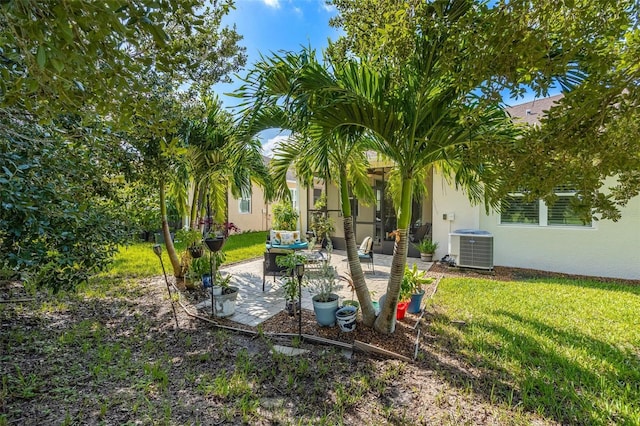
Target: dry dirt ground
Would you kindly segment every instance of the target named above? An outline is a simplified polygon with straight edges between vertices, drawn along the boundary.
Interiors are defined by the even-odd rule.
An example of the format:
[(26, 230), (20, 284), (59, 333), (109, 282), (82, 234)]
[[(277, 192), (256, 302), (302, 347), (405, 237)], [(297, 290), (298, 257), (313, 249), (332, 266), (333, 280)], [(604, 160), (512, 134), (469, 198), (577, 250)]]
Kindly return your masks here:
[[(227, 331), (189, 315), (177, 305), (179, 331), (176, 327), (163, 278), (95, 283), (96, 288), (77, 295), (54, 296), (43, 293), (27, 294), (20, 283), (0, 282), (0, 300), (32, 299), (21, 302), (0, 304), (0, 424), (201, 424), (205, 425), (244, 424), (554, 424), (549, 420), (519, 408), (517, 389), (502, 380), (496, 372), (476, 369), (449, 347), (446, 340), (430, 332), (430, 323), (440, 313), (434, 305), (415, 328), (419, 316), (408, 314), (391, 337), (379, 335), (359, 325), (354, 333), (342, 333), (336, 328), (317, 327), (312, 312), (303, 311), (303, 332), (349, 343), (357, 339), (413, 359), (418, 328), (420, 332), (417, 360), (409, 362), (377, 357), (367, 353), (343, 351), (335, 347), (269, 336), (270, 333), (297, 333), (298, 321), (282, 313), (247, 333)], [(272, 352), (273, 345), (295, 345), (310, 351), (292, 358)], [(535, 275), (539, 272), (500, 269), (490, 278), (499, 279)], [(462, 273), (435, 266), (432, 272), (437, 275)], [(185, 292), (180, 299), (187, 305), (199, 297)], [(222, 320), (217, 324), (238, 326), (229, 320)]]

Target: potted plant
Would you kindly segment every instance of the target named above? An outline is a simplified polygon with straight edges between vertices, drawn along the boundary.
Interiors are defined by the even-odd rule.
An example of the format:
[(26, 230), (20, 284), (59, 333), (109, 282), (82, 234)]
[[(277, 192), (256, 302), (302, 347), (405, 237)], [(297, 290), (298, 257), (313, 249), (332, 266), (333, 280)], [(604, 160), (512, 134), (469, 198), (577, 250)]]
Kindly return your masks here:
[[(212, 293), (212, 297), (214, 304), (213, 312), (215, 317), (227, 317), (233, 315), (235, 312), (236, 302), (239, 289), (235, 286), (230, 286), (231, 275), (223, 276), (217, 271), (214, 285), (212, 291), (219, 289), (221, 290)], [(221, 294), (214, 294), (219, 292)]]
[(202, 233), (198, 230), (186, 230), (182, 229), (184, 230), (179, 230), (176, 234), (176, 239), (184, 244), (191, 257), (194, 259), (201, 257), (203, 254), (202, 237)]
[[(227, 317), (235, 313), (236, 302), (239, 290), (238, 287), (230, 285), (232, 277), (228, 274), (223, 276), (217, 267), (214, 271), (211, 290), (212, 314), (216, 317)], [(213, 256), (218, 267), (226, 260), (226, 253), (219, 251), (211, 253), (212, 258)]]
[(289, 315), (292, 316), (300, 310), (299, 301), (299, 284), (296, 277), (294, 276), (294, 272), (297, 265), (305, 262), (305, 256), (293, 252), (283, 256), (276, 257), (276, 264), (281, 267), (285, 267), (283, 282), (283, 288), (285, 296), (285, 303), (286, 309)]
[(333, 293), (335, 286), (335, 282), (337, 278), (335, 270), (328, 262), (323, 262), (319, 269), (308, 274), (309, 285), (314, 295), (312, 299), (314, 310), (318, 324), (322, 326), (334, 326), (336, 319), (335, 314), (338, 309), (338, 302), (339, 298), (337, 294)]
[(311, 227), (315, 234), (317, 239), (320, 240), (322, 247), (326, 247), (327, 244), (330, 239), (330, 235), (335, 231), (335, 227), (332, 219), (323, 215), (314, 217)]
[(350, 332), (356, 329), (356, 325), (357, 311), (357, 307), (350, 305), (345, 305), (336, 311), (335, 316), (336, 316), (336, 320), (342, 332)]
[(276, 230), (293, 231), (298, 230), (298, 226), (299, 212), (294, 209), (291, 203), (281, 202), (280, 203), (274, 204), (272, 209), (273, 215), (272, 229)]
[(335, 231), (335, 226), (333, 220), (327, 216), (326, 207), (326, 196), (324, 193), (316, 202), (314, 206), (314, 211), (311, 217), (311, 222), (309, 227), (313, 232), (316, 239), (321, 244), (323, 248), (326, 247), (327, 243), (330, 239), (330, 235)]
[(227, 238), (231, 232), (238, 232), (239, 228), (236, 227), (234, 223), (226, 222), (223, 224), (213, 223), (210, 230), (204, 239), (204, 243), (211, 252), (217, 252), (221, 250)]
[(227, 287), (230, 279), (229, 277), (223, 278), (219, 270), (220, 265), (226, 260), (226, 254), (221, 251), (210, 252), (209, 265), (209, 270), (213, 273), (214, 279), (210, 282), (212, 289), (212, 293), (214, 296), (218, 296), (222, 295), (223, 291), (223, 287)]
[(419, 250), (421, 256), (421, 260), (426, 261), (432, 261), (433, 254), (434, 254), (438, 246), (438, 242), (435, 242), (430, 239), (424, 239), (414, 246)]
[(425, 292), (423, 286), (433, 282), (433, 278), (427, 276), (427, 271), (420, 271), (415, 263), (411, 269), (407, 264), (405, 267), (401, 289), (401, 300), (405, 301), (409, 301), (407, 308), (408, 313), (418, 313), (421, 309), (421, 305)]
[[(209, 275), (210, 269), (209, 264), (207, 258), (201, 257), (192, 260), (190, 264), (189, 268), (185, 276), (185, 284), (188, 289), (196, 289), (198, 281), (202, 281), (204, 276)], [(210, 281), (209, 284), (210, 287)]]
[(359, 309), (360, 305), (359, 301), (354, 298), (355, 292), (355, 286), (351, 275), (348, 271), (345, 275), (341, 275), (339, 278), (347, 283), (347, 285), (351, 292), (351, 299), (343, 300), (342, 306), (353, 306), (356, 308), (356, 312)]

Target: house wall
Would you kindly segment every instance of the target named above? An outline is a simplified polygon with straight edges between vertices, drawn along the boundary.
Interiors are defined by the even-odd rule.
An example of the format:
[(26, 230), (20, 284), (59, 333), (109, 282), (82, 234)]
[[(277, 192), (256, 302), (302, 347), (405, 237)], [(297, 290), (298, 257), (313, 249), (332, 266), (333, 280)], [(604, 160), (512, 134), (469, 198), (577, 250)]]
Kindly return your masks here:
[(253, 231), (262, 231), (270, 229), (271, 222), (270, 217), (271, 211), (264, 199), (264, 193), (261, 188), (254, 184), (252, 187), (251, 202), (251, 213), (240, 213), (239, 208), (239, 200), (233, 197), (230, 191), (228, 197), (228, 211), (229, 221), (235, 224), (242, 232)]
[[(616, 223), (609, 220), (595, 222), (591, 228), (584, 227), (544, 226), (505, 224), (500, 224), (499, 214), (493, 212), (486, 214), (483, 207), (471, 206), (463, 193), (448, 186), (440, 176), (435, 176), (433, 189), (434, 239), (441, 245), (436, 253), (439, 258), (448, 253), (444, 248), (448, 248), (448, 233), (457, 229), (473, 228), (488, 231), (494, 235), (494, 265), (534, 269), (571, 274), (629, 279), (640, 279), (640, 197), (634, 197), (622, 211), (622, 219)], [(452, 212), (456, 215), (454, 221), (442, 220), (442, 214)]]
[(357, 221), (361, 223), (356, 223), (355, 230), (355, 234), (356, 242), (358, 245), (368, 236), (375, 237), (375, 231), (373, 223), (375, 220), (375, 214), (376, 206), (374, 202), (370, 205), (365, 205), (359, 202), (358, 205), (358, 212)]
[(450, 186), (440, 174), (434, 173), (433, 179), (432, 196), (432, 239), (438, 242), (438, 247), (434, 255), (434, 259), (440, 259), (451, 251), (449, 245), (449, 233), (459, 229), (476, 229), (480, 227), (479, 215), (480, 207), (471, 205), (465, 193)]
[(499, 215), (495, 213), (481, 216), (481, 228), (494, 233), (494, 264), (499, 265), (538, 269), (572, 274), (633, 279), (640, 279), (640, 197), (635, 197), (622, 211), (622, 219), (617, 222), (607, 220), (594, 222), (592, 227), (525, 226), (508, 224), (503, 225), (499, 224)]

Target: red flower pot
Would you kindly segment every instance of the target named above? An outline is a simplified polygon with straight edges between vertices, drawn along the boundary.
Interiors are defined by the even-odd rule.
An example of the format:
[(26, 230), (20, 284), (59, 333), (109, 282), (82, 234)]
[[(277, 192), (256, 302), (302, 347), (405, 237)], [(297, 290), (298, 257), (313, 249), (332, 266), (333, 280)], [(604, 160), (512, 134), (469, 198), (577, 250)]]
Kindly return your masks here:
[(397, 320), (400, 320), (404, 318), (409, 304), (409, 302), (399, 302), (397, 306), (397, 310), (396, 317)]

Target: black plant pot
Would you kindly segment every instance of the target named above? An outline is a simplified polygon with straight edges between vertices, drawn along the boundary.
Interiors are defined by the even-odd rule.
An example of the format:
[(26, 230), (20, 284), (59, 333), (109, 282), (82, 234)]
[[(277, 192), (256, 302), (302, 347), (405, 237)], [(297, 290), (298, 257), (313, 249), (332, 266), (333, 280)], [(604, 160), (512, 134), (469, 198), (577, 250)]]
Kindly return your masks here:
[(205, 243), (208, 249), (212, 252), (216, 252), (220, 251), (223, 246), (226, 240), (222, 237), (214, 237), (216, 238), (209, 237), (204, 240)]
[(286, 300), (286, 310), (289, 316), (294, 316), (298, 312), (300, 312), (300, 305), (298, 300)]
[(199, 245), (197, 246), (193, 245), (195, 246), (191, 246), (188, 248), (190, 255), (194, 258), (199, 258), (203, 256), (203, 247)]

